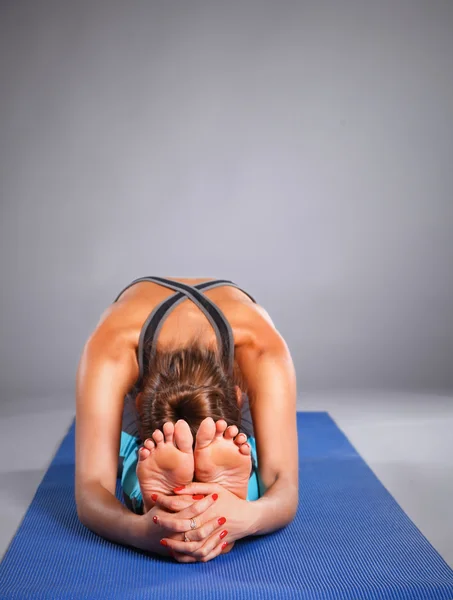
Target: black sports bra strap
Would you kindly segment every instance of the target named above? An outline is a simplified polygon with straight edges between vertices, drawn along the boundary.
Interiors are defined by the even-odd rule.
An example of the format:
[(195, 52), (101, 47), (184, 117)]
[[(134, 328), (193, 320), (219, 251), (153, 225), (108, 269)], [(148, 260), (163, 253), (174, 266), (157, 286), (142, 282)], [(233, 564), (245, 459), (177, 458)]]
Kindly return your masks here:
[[(164, 300), (154, 308), (144, 323), (141, 330), (139, 340), (137, 351), (139, 367), (140, 382), (144, 372), (144, 366), (145, 358), (144, 354), (145, 346), (149, 349), (148, 362), (154, 355), (157, 348), (157, 341), (160, 330), (169, 314), (183, 301), (187, 298), (186, 294), (182, 292), (177, 292)], [(231, 284), (226, 280), (212, 280), (194, 285), (198, 290), (205, 289), (211, 289), (218, 286)]]
[(232, 329), (228, 321), (221, 310), (206, 296), (195, 287), (175, 281), (159, 277), (151, 277), (147, 280), (153, 281), (168, 288), (181, 291), (201, 309), (209, 320), (215, 331), (220, 351), (222, 361), (228, 370), (232, 371), (234, 363), (234, 341)]
[(137, 351), (137, 357), (139, 365), (139, 379), (137, 383), (141, 382), (144, 372), (144, 350), (145, 344), (150, 347), (150, 355), (148, 359), (155, 353), (158, 334), (166, 318), (174, 308), (186, 298), (191, 299), (204, 313), (215, 330), (217, 340), (222, 359), (227, 367), (232, 371), (234, 363), (234, 339), (230, 324), (221, 310), (207, 297), (198, 290), (211, 289), (222, 286), (230, 286), (235, 287), (244, 293), (255, 303), (257, 302), (250, 294), (231, 281), (222, 279), (206, 281), (192, 286), (164, 278), (150, 276), (135, 279), (118, 294), (114, 301), (115, 303), (125, 291), (137, 283), (145, 281), (156, 283), (175, 290), (181, 290), (167, 298), (155, 307), (146, 320), (141, 329)]
[[(212, 286), (213, 287), (224, 285), (235, 287), (244, 293), (256, 304), (256, 299), (239, 286), (229, 280), (212, 280), (203, 282), (190, 287), (201, 289), (208, 285), (210, 288), (213, 283), (217, 284)], [(155, 278), (151, 277), (144, 277), (138, 278), (134, 280), (120, 291), (113, 302), (117, 302), (123, 293), (128, 289), (137, 283), (145, 281), (151, 281)]]

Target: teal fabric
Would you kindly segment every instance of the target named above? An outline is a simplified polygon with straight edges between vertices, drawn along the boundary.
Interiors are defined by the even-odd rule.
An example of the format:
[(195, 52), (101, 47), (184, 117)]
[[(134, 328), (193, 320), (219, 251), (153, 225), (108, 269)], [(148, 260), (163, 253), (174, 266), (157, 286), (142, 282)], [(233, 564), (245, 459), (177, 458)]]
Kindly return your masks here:
[[(140, 488), (136, 473), (136, 468), (138, 460), (137, 453), (141, 443), (140, 439), (125, 432), (121, 432), (120, 450), (119, 454), (123, 459), (123, 467), (121, 481), (123, 490), (131, 499), (135, 499), (140, 505), (142, 502), (142, 497)], [(249, 480), (247, 499), (249, 501), (254, 501), (261, 497), (260, 485), (258, 474), (258, 460), (256, 448), (256, 441), (254, 437), (248, 437), (247, 442), (249, 443), (251, 450), (252, 463), (254, 467)]]

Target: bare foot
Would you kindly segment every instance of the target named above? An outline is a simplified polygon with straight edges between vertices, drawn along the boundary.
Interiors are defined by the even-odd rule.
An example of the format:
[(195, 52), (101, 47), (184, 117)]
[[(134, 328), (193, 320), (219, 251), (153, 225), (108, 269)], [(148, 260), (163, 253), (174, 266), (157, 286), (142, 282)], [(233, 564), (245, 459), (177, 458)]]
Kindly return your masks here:
[(247, 439), (246, 435), (242, 433), (238, 435), (238, 428), (234, 426), (227, 427), (227, 423), (223, 419), (216, 422), (209, 417), (202, 421), (197, 432), (194, 454), (196, 480), (200, 482), (217, 483), (222, 485), (240, 498), (246, 499), (251, 466), (250, 446), (246, 443)]
[(183, 420), (179, 420), (175, 425), (171, 422), (166, 422), (163, 427), (163, 433), (159, 430), (155, 430), (152, 435), (152, 439), (148, 438), (144, 443), (144, 447), (140, 449), (136, 471), (142, 493), (145, 511), (147, 513), (154, 504), (151, 497), (153, 493), (163, 494), (167, 495), (172, 493), (173, 488), (192, 482), (194, 474), (193, 437), (188, 424)]

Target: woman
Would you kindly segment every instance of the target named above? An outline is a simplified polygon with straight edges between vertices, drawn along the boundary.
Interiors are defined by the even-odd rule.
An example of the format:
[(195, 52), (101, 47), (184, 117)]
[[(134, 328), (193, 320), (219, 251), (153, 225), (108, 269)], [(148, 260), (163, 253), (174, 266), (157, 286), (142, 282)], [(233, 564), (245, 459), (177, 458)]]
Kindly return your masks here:
[[(180, 562), (206, 561), (231, 548), (234, 541), (244, 537), (268, 533), (286, 525), (293, 519), (297, 508), (298, 470), (295, 372), (288, 348), (264, 309), (230, 280), (146, 277), (133, 281), (106, 311), (84, 347), (77, 374), (76, 445), (76, 498), (78, 517), (84, 525), (107, 539), (162, 555), (171, 555)], [(119, 455), (123, 460), (122, 480), (126, 507), (114, 497)], [(242, 414), (246, 418), (250, 401), (249, 442), (240, 430)]]

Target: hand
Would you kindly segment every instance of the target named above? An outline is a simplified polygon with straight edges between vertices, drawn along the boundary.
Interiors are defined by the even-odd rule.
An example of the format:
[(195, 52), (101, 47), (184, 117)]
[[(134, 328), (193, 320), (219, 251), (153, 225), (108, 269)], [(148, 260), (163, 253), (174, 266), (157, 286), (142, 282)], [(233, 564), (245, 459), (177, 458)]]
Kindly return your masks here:
[[(177, 496), (192, 494), (197, 495), (218, 493), (218, 500), (210, 505), (203, 514), (203, 521), (208, 527), (199, 526), (194, 530), (187, 530), (190, 541), (186, 543), (180, 536), (176, 539), (172, 536), (163, 538), (169, 549), (173, 551), (174, 558), (180, 562), (206, 562), (217, 556), (224, 551), (229, 551), (234, 541), (250, 535), (253, 531), (254, 518), (253, 513), (253, 503), (239, 498), (218, 484), (204, 483), (191, 483), (180, 491), (176, 492)], [(161, 496), (160, 505), (170, 507), (175, 500), (175, 496), (169, 497)], [(216, 518), (221, 520), (222, 516), (225, 520), (221, 526), (218, 520), (218, 526), (210, 530), (215, 523)], [(219, 537), (225, 530), (227, 533)]]
[(172, 513), (177, 513), (193, 505), (195, 501), (203, 499), (205, 496), (204, 494), (194, 495), (190, 494), (172, 495), (166, 495), (154, 493), (151, 498), (152, 499), (151, 508), (156, 507), (162, 508)]
[[(206, 535), (210, 534), (219, 525), (216, 519), (206, 517), (206, 511), (216, 502), (218, 495), (214, 493), (205, 497), (201, 495), (198, 496), (199, 500), (195, 501), (192, 495), (184, 497), (157, 495), (154, 507), (142, 516), (147, 522), (146, 526), (149, 536), (152, 540), (152, 550), (162, 555), (170, 555), (170, 550), (165, 538), (183, 540), (185, 531), (191, 531), (192, 519), (196, 519), (197, 526), (202, 528)], [(169, 510), (163, 510), (164, 505)]]

